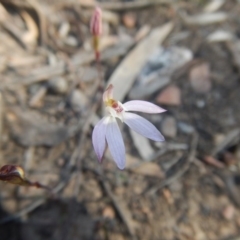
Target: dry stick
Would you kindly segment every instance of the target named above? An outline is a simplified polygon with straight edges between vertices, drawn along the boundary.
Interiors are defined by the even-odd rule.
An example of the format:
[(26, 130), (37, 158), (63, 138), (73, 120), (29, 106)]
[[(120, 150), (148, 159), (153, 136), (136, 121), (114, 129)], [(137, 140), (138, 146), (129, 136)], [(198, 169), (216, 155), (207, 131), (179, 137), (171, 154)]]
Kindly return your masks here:
[(26, 0), (26, 1), (33, 10), (37, 13), (39, 20), (40, 39), (41, 44), (44, 45), (42, 44), (46, 43), (47, 39), (47, 24), (45, 16), (42, 13), (42, 12), (41, 8), (39, 4), (36, 0)]
[(198, 142), (198, 135), (196, 132), (194, 133), (193, 134), (190, 149), (187, 159), (186, 159), (187, 161), (183, 167), (174, 175), (166, 179), (161, 183), (159, 185), (152, 188), (147, 191), (147, 194), (152, 195), (156, 193), (159, 190), (175, 181), (175, 180), (179, 178), (188, 170), (190, 165), (194, 160), (195, 158), (196, 150)]
[(128, 218), (126, 217), (124, 211), (123, 213), (122, 208), (119, 204), (118, 200), (114, 195), (111, 190), (108, 184), (103, 180), (102, 181), (102, 182), (104, 189), (108, 195), (112, 202), (115, 208), (120, 216), (122, 220), (126, 226), (128, 231), (132, 238), (132, 239), (136, 239), (135, 238), (134, 230), (129, 222)]
[(237, 143), (239, 141), (240, 137), (240, 129), (238, 128), (236, 129), (235, 129), (229, 132), (221, 143), (214, 148), (211, 154), (212, 156), (216, 157), (216, 155), (220, 153), (222, 151), (228, 147), (228, 146), (233, 144), (233, 142)]
[(128, 2), (108, 2), (99, 4), (101, 8), (109, 10), (119, 11), (123, 10), (127, 10), (141, 8), (147, 7), (154, 6), (161, 4), (171, 4), (175, 2), (172, 0), (144, 0), (140, 1), (138, 0), (134, 0), (136, 1)]
[[(103, 9), (118, 11), (125, 10), (142, 8), (147, 7), (155, 6), (161, 4), (171, 4), (175, 2), (177, 2), (173, 0), (134, 0), (136, 1), (128, 2), (115, 2), (111, 3), (111, 2), (102, 3), (98, 3), (99, 6)], [(73, 6), (91, 7), (95, 7), (95, 3), (86, 5), (87, 4), (83, 1), (84, 2), (78, 1), (72, 1), (67, 2), (64, 2), (56, 3), (56, 8), (59, 8)], [(23, 8), (32, 7), (32, 5), (28, 2), (12, 0), (2, 0), (2, 2), (14, 4), (15, 5)]]
[[(81, 163), (82, 159), (86, 156), (86, 151), (84, 151), (84, 146), (85, 146), (84, 142), (86, 138), (86, 136), (90, 127), (91, 123), (92, 115), (97, 109), (100, 101), (97, 101), (97, 103), (95, 103), (91, 109), (89, 116), (88, 116), (86, 121), (83, 127), (83, 129), (81, 133), (81, 136), (79, 140), (78, 147), (76, 151), (75, 155), (77, 155), (75, 159), (72, 160), (75, 162), (77, 161), (77, 171), (80, 172), (81, 168)], [(75, 188), (75, 196), (77, 196), (79, 192), (80, 182), (80, 173), (78, 176), (77, 182)]]
[[(81, 163), (82, 159), (86, 156), (86, 151), (83, 151), (83, 148), (85, 139), (90, 127), (93, 114), (94, 114), (101, 105), (101, 99), (99, 99), (99, 95), (92, 97), (91, 105), (92, 107), (89, 114), (87, 118), (87, 120), (83, 128), (82, 134), (78, 145), (81, 150), (81, 151), (78, 152), (77, 167), (78, 171), (80, 172), (81, 167)], [(103, 91), (103, 80), (101, 80), (101, 65), (99, 59), (97, 60), (98, 76), (98, 80), (96, 88), (96, 92), (98, 92), (100, 89), (101, 94)], [(79, 173), (75, 188), (75, 195), (76, 197), (79, 193), (80, 185), (80, 175)]]
[(129, 222), (128, 218), (126, 216), (126, 212), (123, 211), (121, 204), (119, 204), (119, 201), (112, 191), (109, 185), (106, 181), (107, 180), (103, 173), (103, 170), (101, 166), (100, 166), (98, 170), (91, 168), (86, 168), (87, 170), (92, 172), (93, 173), (97, 176), (98, 176), (98, 179), (102, 185), (106, 193), (112, 202), (113, 205), (123, 222), (126, 226), (128, 233), (131, 235), (132, 239), (136, 239), (135, 238), (134, 230)]

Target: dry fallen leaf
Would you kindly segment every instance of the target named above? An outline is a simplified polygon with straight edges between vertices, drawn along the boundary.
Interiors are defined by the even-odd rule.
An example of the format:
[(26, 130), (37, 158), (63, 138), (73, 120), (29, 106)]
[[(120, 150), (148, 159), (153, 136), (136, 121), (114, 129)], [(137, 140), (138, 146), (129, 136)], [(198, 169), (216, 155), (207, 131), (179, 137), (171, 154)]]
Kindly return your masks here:
[(115, 26), (119, 24), (119, 15), (111, 11), (103, 10), (102, 13), (102, 18), (104, 22), (107, 22)]
[(74, 126), (69, 128), (63, 125), (58, 125), (48, 122), (43, 119), (41, 115), (34, 113), (30, 111), (24, 111), (15, 108), (7, 111), (6, 116), (8, 123), (10, 127), (11, 133), (15, 140), (20, 144), (24, 146), (54, 146), (59, 144), (75, 134), (77, 131), (78, 126)]
[(183, 19), (187, 24), (192, 25), (206, 25), (219, 23), (227, 20), (228, 19), (228, 15), (224, 12), (205, 13), (203, 13), (193, 16), (189, 16), (185, 13), (181, 12), (180, 14)]
[(115, 96), (119, 101), (122, 101), (132, 86), (137, 75), (153, 52), (154, 52), (165, 39), (173, 28), (173, 23), (170, 22), (158, 28), (153, 29), (148, 36), (138, 43), (138, 44), (125, 58), (119, 65), (112, 75), (108, 81), (107, 85), (111, 84), (119, 91), (116, 91)]
[(148, 35), (151, 29), (150, 25), (146, 25), (148, 24), (144, 25), (137, 31), (137, 32), (134, 39), (135, 39), (136, 43), (137, 42), (141, 40)]
[(208, 34), (207, 41), (210, 42), (224, 42), (229, 41), (234, 39), (236, 37), (230, 32), (229, 32), (222, 30), (218, 30), (216, 31), (215, 31), (209, 35)]
[(25, 11), (24, 10), (21, 14), (27, 26), (28, 31), (23, 35), (23, 41), (27, 44), (36, 44), (37, 40), (39, 36), (39, 34), (38, 27), (36, 23), (30, 15)]
[(212, 0), (204, 7), (204, 11), (207, 12), (214, 12), (218, 10), (224, 5), (225, 1), (226, 0)]
[(144, 98), (150, 96), (165, 86), (170, 83), (172, 75), (175, 71), (180, 69), (191, 60), (193, 56), (192, 51), (186, 48), (182, 47), (173, 46), (165, 49), (161, 47), (155, 50), (153, 54), (151, 55), (139, 74), (135, 83), (131, 89), (128, 95), (130, 99), (137, 99)]
[(133, 140), (134, 145), (137, 149), (140, 155), (144, 160), (149, 161), (147, 160), (151, 159), (155, 152), (150, 143), (149, 140), (141, 135), (130, 129), (130, 133)]

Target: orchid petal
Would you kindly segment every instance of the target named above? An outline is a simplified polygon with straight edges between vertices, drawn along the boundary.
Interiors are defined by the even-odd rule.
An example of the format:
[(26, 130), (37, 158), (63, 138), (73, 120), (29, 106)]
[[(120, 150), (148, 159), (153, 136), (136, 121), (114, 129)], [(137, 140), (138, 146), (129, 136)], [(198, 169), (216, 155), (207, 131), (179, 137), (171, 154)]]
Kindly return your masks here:
[(144, 118), (136, 114), (132, 113), (125, 113), (124, 116), (124, 121), (131, 129), (140, 134), (143, 135), (143, 136), (155, 141), (164, 141), (164, 137), (163, 136), (154, 125)]
[(125, 148), (122, 136), (116, 120), (112, 117), (107, 126), (106, 137), (109, 149), (113, 158), (117, 165), (119, 169), (124, 169), (125, 165)]
[(125, 111), (136, 111), (148, 113), (161, 113), (166, 111), (166, 110), (152, 103), (146, 101), (136, 100), (132, 100), (134, 101), (129, 101), (123, 104)]
[(113, 99), (113, 86), (111, 83), (104, 92), (103, 95), (103, 101), (106, 102), (110, 99)]
[(100, 120), (94, 128), (92, 135), (92, 141), (94, 149), (100, 163), (102, 160), (103, 154), (106, 147), (106, 139), (105, 141), (106, 134), (107, 124), (109, 120), (109, 117), (104, 117), (104, 118)]

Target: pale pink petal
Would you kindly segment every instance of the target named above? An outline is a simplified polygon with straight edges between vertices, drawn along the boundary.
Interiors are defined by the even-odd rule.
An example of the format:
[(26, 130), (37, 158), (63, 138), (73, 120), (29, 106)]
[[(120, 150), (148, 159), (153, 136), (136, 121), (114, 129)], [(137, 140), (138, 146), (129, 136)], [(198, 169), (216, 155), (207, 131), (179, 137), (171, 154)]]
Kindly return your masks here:
[(103, 95), (103, 101), (106, 102), (110, 99), (113, 99), (113, 86), (111, 83), (104, 92)]
[(163, 136), (154, 125), (144, 118), (136, 114), (126, 112), (124, 115), (124, 122), (133, 130), (147, 138), (148, 138), (155, 141), (163, 141), (165, 140)]
[(166, 110), (152, 103), (146, 101), (136, 100), (132, 100), (134, 101), (129, 101), (123, 104), (125, 111), (137, 111), (147, 113), (161, 113), (166, 111)]
[(106, 137), (109, 149), (113, 158), (117, 165), (119, 169), (124, 169), (125, 165), (125, 148), (122, 136), (115, 118), (112, 117), (107, 126)]
[(109, 117), (104, 117), (104, 118), (100, 120), (94, 128), (93, 130), (92, 137), (92, 141), (94, 149), (99, 161), (100, 161), (101, 163), (104, 152), (104, 151), (106, 147), (106, 134), (107, 124), (109, 120)]

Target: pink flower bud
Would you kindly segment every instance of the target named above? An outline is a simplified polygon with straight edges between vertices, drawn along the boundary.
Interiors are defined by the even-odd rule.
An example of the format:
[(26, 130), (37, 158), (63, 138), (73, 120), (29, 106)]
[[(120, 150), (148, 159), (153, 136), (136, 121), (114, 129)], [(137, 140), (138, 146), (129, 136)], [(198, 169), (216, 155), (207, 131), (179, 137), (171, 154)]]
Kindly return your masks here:
[(100, 7), (96, 7), (92, 16), (90, 24), (90, 29), (91, 33), (95, 36), (97, 36), (101, 35), (102, 31), (102, 11)]
[(27, 179), (25, 177), (25, 173), (22, 167), (13, 165), (4, 165), (4, 166), (0, 168), (0, 181), (4, 181), (13, 184), (23, 186), (29, 186), (46, 189), (46, 190), (50, 190), (48, 187), (41, 184), (37, 182), (31, 182)]
[(0, 168), (0, 180), (2, 180), (13, 184), (22, 185), (29, 185), (29, 183), (25, 178), (25, 174), (23, 169), (19, 166), (10, 165), (6, 165)]

